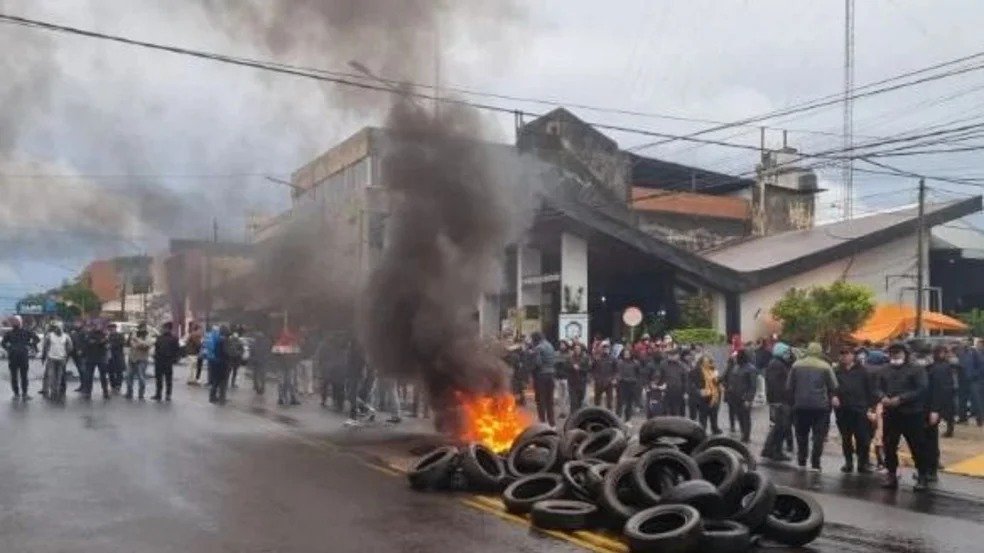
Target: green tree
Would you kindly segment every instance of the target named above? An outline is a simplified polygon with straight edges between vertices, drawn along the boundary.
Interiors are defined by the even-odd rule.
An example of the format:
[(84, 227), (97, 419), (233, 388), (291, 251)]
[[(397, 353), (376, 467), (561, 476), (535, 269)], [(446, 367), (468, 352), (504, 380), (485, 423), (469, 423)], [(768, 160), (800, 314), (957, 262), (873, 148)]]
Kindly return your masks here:
[[(63, 287), (58, 293), (63, 303), (66, 304), (67, 313), (71, 313), (76, 311), (81, 314), (98, 313), (101, 309), (101, 301), (97, 294), (86, 286), (80, 283), (73, 283)], [(78, 308), (75, 310), (69, 309), (72, 307)]]
[(852, 284), (844, 281), (838, 281), (828, 286), (819, 286), (808, 289), (791, 289), (774, 305), (771, 311), (772, 316), (781, 323), (783, 336), (793, 342), (804, 342), (819, 340), (829, 347), (836, 344), (849, 334), (859, 329), (872, 313), (875, 307), (874, 296), (871, 290), (864, 286)]
[(968, 312), (958, 314), (958, 318), (963, 322), (969, 326), (968, 333), (976, 337), (980, 337), (984, 336), (984, 310), (975, 308)]
[(706, 294), (698, 293), (687, 298), (681, 307), (681, 326), (684, 328), (708, 328), (712, 326), (711, 315), (712, 308), (710, 299)]

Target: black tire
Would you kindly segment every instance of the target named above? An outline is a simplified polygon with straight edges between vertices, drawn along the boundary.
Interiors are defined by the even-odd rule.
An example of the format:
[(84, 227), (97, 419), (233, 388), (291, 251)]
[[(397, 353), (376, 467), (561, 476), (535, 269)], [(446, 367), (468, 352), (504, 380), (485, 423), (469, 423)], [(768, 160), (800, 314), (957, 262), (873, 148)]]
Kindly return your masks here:
[[(591, 466), (585, 476), (585, 482), (584, 486), (590, 496), (594, 501), (598, 498), (606, 475), (615, 465), (611, 463), (601, 462)], [(582, 460), (582, 462), (590, 462), (595, 460)]]
[(621, 462), (627, 460), (636, 459), (640, 457), (645, 453), (651, 449), (651, 447), (642, 444), (638, 442), (629, 442), (626, 448), (622, 453), (618, 461)]
[(706, 432), (698, 423), (686, 417), (672, 416), (662, 416), (647, 420), (640, 428), (639, 435), (639, 442), (646, 445), (653, 445), (659, 443), (669, 443), (678, 447), (686, 453), (690, 453), (706, 440)]
[[(507, 471), (513, 475), (518, 477), (542, 473), (550, 472), (556, 469), (558, 465), (559, 438), (555, 435), (540, 435), (518, 444), (510, 450), (506, 463)], [(539, 447), (547, 450), (544, 458), (537, 461), (532, 467), (520, 461), (524, 451), (528, 447)], [(530, 459), (522, 459), (528, 462)]]
[(564, 433), (559, 444), (559, 454), (562, 462), (575, 460), (578, 447), (590, 436), (587, 432), (578, 428), (574, 428)]
[(578, 459), (596, 459), (608, 462), (617, 462), (622, 453), (627, 448), (627, 438), (622, 430), (615, 428), (608, 428), (591, 435), (581, 443), (577, 450), (576, 455)]
[(600, 407), (588, 406), (580, 409), (568, 417), (565, 422), (564, 427), (565, 431), (577, 428), (592, 433), (608, 428), (618, 428), (624, 432), (626, 429), (624, 422), (612, 411)]
[(661, 504), (682, 504), (689, 505), (697, 509), (705, 519), (717, 519), (723, 517), (726, 513), (726, 505), (716, 487), (711, 483), (705, 480), (691, 480), (679, 484), (662, 493)]
[(502, 496), (503, 501), (508, 512), (515, 514), (527, 514), (536, 502), (553, 499), (561, 499), (565, 496), (567, 489), (562, 476), (555, 474), (536, 474), (521, 478), (514, 482), (505, 489)]
[(588, 475), (590, 468), (594, 465), (589, 461), (573, 460), (563, 464), (561, 470), (561, 474), (572, 495), (579, 499), (587, 501), (593, 501), (594, 496), (589, 490), (587, 485), (589, 477)]
[(754, 471), (749, 471), (744, 476), (738, 497), (738, 504), (732, 507), (732, 513), (728, 518), (744, 525), (753, 533), (758, 533), (764, 524), (776, 501), (777, 490), (770, 478), (764, 474)]
[(644, 508), (645, 504), (641, 503), (632, 476), (636, 461), (629, 461), (615, 465), (608, 470), (601, 485), (597, 500), (600, 507), (613, 517), (617, 522), (623, 522)]
[(439, 447), (431, 452), (420, 457), (410, 468), (406, 474), (411, 487), (417, 490), (446, 488), (450, 486), (451, 479), (459, 452), (458, 448), (451, 446)]
[(544, 423), (534, 423), (523, 430), (513, 441), (510, 448), (510, 452), (518, 446), (518, 445), (526, 443), (535, 438), (544, 435), (558, 435), (557, 431), (552, 427)]
[(594, 505), (585, 501), (562, 500), (544, 500), (534, 504), (531, 511), (531, 521), (534, 526), (543, 529), (573, 531), (591, 528), (598, 513), (598, 508)]
[(647, 505), (658, 505), (661, 501), (661, 494), (682, 481), (700, 479), (700, 471), (694, 460), (682, 452), (675, 449), (665, 448), (656, 448), (646, 453), (638, 459), (633, 471), (634, 483), (642, 502)]
[(747, 471), (752, 471), (757, 469), (757, 462), (755, 457), (745, 444), (733, 438), (726, 436), (711, 436), (706, 439), (690, 453), (695, 456), (704, 451), (712, 447), (725, 447), (733, 450), (739, 454), (745, 465)]
[[(646, 509), (632, 516), (625, 525), (624, 530), (630, 549), (633, 553), (691, 553), (698, 547), (702, 534), (702, 518), (697, 510), (687, 505), (664, 505)], [(718, 553), (709, 551), (706, 553)]]
[(714, 446), (703, 451), (694, 456), (694, 460), (699, 467), (703, 479), (708, 481), (714, 485), (725, 502), (729, 504), (736, 504), (746, 470), (742, 460), (734, 450), (719, 446)]
[(789, 546), (799, 547), (814, 541), (820, 534), (824, 524), (824, 515), (820, 505), (809, 493), (786, 487), (778, 487), (774, 504), (770, 512), (767, 516), (762, 530), (766, 537)]
[(468, 483), (468, 487), (475, 491), (501, 491), (504, 486), (503, 480), (506, 475), (505, 465), (500, 457), (489, 448), (481, 444), (472, 443), (464, 451), (461, 458), (461, 468)]
[(744, 553), (751, 548), (751, 534), (747, 527), (737, 522), (725, 520), (708, 520), (705, 516), (699, 544), (700, 551), (708, 553)]

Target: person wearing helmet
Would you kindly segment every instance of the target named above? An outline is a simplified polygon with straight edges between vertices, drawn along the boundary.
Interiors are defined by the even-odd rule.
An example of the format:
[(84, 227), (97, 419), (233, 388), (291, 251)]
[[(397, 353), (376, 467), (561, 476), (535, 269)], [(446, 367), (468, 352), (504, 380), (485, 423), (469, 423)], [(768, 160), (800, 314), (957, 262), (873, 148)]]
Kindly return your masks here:
[(791, 439), (792, 433), (791, 413), (792, 409), (791, 399), (785, 388), (794, 358), (792, 350), (788, 345), (782, 342), (777, 342), (772, 349), (772, 358), (767, 365), (764, 372), (766, 383), (766, 397), (770, 410), (770, 419), (772, 424), (760, 454), (761, 457), (784, 462), (792, 459), (783, 452), (783, 444)]
[(924, 461), (925, 442), (924, 417), (924, 398), (928, 387), (926, 371), (923, 366), (916, 366), (914, 357), (923, 357), (929, 352), (922, 345), (916, 356), (911, 356), (905, 343), (896, 342), (889, 347), (889, 365), (879, 373), (876, 388), (876, 395), (883, 410), (883, 444), (885, 460), (886, 476), (883, 487), (887, 489), (898, 489), (898, 450), (901, 439), (904, 437), (912, 454), (917, 471), (917, 482), (915, 488), (918, 492), (927, 488), (926, 468)]

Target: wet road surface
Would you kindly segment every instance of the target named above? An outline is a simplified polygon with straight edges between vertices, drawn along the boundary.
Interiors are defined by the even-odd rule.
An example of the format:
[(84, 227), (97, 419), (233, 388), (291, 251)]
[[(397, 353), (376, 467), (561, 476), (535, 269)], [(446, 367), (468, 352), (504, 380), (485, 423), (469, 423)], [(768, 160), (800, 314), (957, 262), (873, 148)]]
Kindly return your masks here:
[[(97, 399), (85, 404), (71, 395), (68, 406), (53, 406), (38, 398), (28, 404), (0, 402), (0, 540), (2, 552), (153, 552), (242, 551), (246, 552), (449, 551), (579, 551), (577, 547), (465, 506), (454, 496), (412, 493), (401, 476), (367, 465), (368, 459), (407, 460), (428, 440), (426, 425), (411, 423), (354, 430), (343, 427), (341, 418), (317, 407), (314, 399), (294, 409), (279, 409), (270, 397), (257, 399), (247, 386), (235, 391), (223, 409), (206, 403), (206, 391), (178, 381), (173, 404)], [(812, 490), (825, 509), (827, 524), (822, 537), (809, 548), (817, 552), (978, 553), (984, 540), (984, 481), (944, 475), (940, 488), (926, 495), (904, 489), (894, 494), (878, 489), (876, 479), (836, 474), (837, 458), (825, 458), (826, 473), (813, 474), (778, 465), (763, 465), (779, 483)]]
[(580, 551), (571, 544), (531, 533), (529, 529), (462, 505), (455, 498), (411, 492), (402, 478), (374, 470), (358, 458), (330, 448), (315, 447), (293, 437), (283, 426), (237, 409), (215, 407), (206, 403), (203, 389), (187, 390), (182, 382), (172, 404), (129, 402), (117, 397), (105, 404), (101, 398), (87, 404), (72, 398), (66, 407), (51, 406), (38, 398), (28, 404), (4, 402), (0, 406), (0, 535), (3, 553), (210, 552), (425, 552)]

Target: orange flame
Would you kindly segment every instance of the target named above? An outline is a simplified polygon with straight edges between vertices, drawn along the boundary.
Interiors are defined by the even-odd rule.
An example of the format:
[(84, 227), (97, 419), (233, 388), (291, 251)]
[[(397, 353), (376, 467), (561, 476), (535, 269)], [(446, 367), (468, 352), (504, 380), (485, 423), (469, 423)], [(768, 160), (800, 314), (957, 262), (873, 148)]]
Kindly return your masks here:
[(478, 442), (499, 453), (507, 451), (515, 438), (531, 423), (531, 416), (516, 406), (514, 397), (508, 394), (489, 396), (476, 396), (458, 392), (456, 396), (460, 406), (461, 422), (461, 439), (468, 442)]

